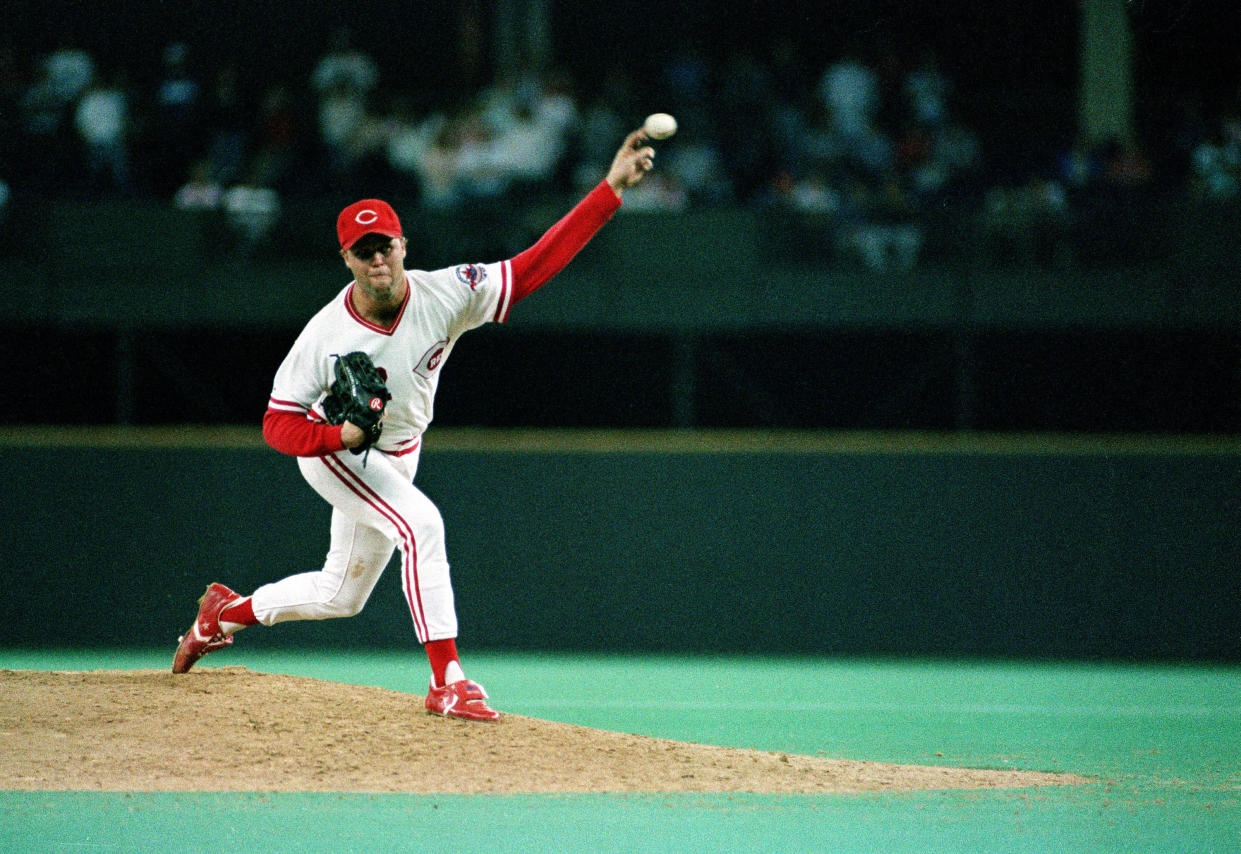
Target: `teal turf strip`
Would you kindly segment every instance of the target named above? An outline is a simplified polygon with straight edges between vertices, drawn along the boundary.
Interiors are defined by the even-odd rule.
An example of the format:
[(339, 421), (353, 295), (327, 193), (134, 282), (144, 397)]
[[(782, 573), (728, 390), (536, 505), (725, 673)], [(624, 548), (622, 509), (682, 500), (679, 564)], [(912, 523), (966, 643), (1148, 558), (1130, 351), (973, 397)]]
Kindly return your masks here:
[(827, 796), (681, 795), (413, 796), (394, 795), (226, 794), (7, 793), (0, 795), (0, 845), (4, 851), (107, 851), (368, 852), (429, 851), (445, 836), (470, 849), (512, 852), (664, 852), (671, 851), (856, 852), (1024, 852), (1028, 851), (1227, 852), (1239, 850), (1235, 818), (1196, 814), (1193, 802), (1137, 803), (1104, 799), (1095, 794), (942, 794)]
[[(479, 654), (467, 657), (467, 672), (486, 684), (500, 708), (514, 713), (688, 741), (879, 761), (1076, 772), (1097, 781), (1083, 786), (1013, 790), (817, 796), (645, 795), (438, 796), (274, 793), (0, 793), (0, 851), (194, 851), (218, 839), (221, 826), (239, 828), (227, 851), (426, 851), (439, 842), (485, 851), (909, 851), (1241, 852), (1241, 669), (1235, 667), (918, 661), (593, 657)], [(201, 666), (235, 666), (423, 693), (426, 667), (418, 655), (246, 651), (240, 644)], [(129, 669), (168, 667), (168, 652), (0, 652), (0, 668)]]

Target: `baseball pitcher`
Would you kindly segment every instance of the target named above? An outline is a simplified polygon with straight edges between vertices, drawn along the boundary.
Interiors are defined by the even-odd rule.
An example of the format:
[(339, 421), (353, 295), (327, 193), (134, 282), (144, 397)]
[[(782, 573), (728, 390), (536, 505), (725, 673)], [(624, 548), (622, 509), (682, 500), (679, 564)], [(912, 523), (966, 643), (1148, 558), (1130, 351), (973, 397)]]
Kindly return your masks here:
[(396, 212), (384, 201), (366, 198), (341, 210), (337, 221), (340, 255), (353, 280), (308, 322), (277, 371), (263, 425), (264, 439), (276, 450), (295, 457), (306, 482), (332, 506), (330, 547), (322, 568), (263, 585), (246, 597), (217, 582), (208, 586), (193, 624), (179, 641), (172, 672), (185, 673), (204, 655), (232, 644), (235, 632), (249, 625), (354, 616), (362, 609), (395, 548), (400, 550), (402, 586), (416, 636), (427, 652), (431, 673), (425, 708), (432, 713), (472, 720), (497, 720), (481, 684), (466, 678), (456, 651), (457, 620), (441, 515), (414, 483), (423, 435), (432, 418), (434, 397), (444, 363), (463, 333), (489, 322), (505, 322), (512, 307), (562, 270), (620, 206), (624, 190), (638, 183), (651, 168), (654, 154), (642, 129), (628, 134), (603, 180), (530, 248), (501, 263), (465, 264), (432, 272), (405, 269), (406, 241)]

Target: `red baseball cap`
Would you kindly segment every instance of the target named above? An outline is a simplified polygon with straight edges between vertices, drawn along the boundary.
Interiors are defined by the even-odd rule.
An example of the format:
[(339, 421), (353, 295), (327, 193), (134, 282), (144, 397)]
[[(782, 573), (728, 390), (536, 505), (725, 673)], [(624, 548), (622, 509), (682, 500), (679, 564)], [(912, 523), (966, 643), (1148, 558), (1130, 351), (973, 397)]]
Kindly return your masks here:
[(343, 209), (338, 216), (337, 230), (342, 250), (347, 250), (366, 234), (374, 233), (394, 238), (403, 236), (399, 219), (390, 205), (379, 199), (365, 199), (356, 202)]

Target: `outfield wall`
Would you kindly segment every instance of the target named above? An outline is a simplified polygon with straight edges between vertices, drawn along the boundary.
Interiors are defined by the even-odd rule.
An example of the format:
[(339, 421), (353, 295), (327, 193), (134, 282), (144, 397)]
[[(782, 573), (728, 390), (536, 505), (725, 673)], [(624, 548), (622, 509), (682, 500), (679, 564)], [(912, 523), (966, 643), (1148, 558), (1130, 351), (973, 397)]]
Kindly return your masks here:
[[(967, 210), (949, 209), (929, 227), (923, 254), (915, 268), (874, 271), (837, 252), (832, 220), (775, 210), (697, 209), (675, 214), (621, 213), (549, 285), (522, 302), (504, 325), (488, 324), (453, 350), (437, 400), (436, 426), (672, 428), (903, 429), (1241, 433), (1241, 284), (1235, 248), (1241, 243), (1241, 204), (1192, 206), (1164, 199), (1084, 217), (1071, 231), (1076, 244), (1070, 258), (1011, 257)], [(227, 250), (211, 217), (134, 200), (74, 201), (16, 200), (7, 237), (0, 227), (0, 358), (7, 367), (8, 423), (157, 425), (252, 423), (262, 417), (276, 370), (306, 320), (346, 284), (349, 274), (331, 248), (336, 203), (318, 199), (289, 204), (272, 245), (247, 257)], [(529, 246), (570, 204), (566, 198), (534, 208), (402, 213), (410, 242), (409, 265), (423, 268), (506, 258)], [(163, 247), (157, 288), (133, 258), (148, 256), (154, 233)], [(39, 288), (29, 288), (30, 258), (46, 259)], [(74, 234), (74, 252), (63, 252), (64, 234)]]
[[(551, 650), (1090, 657), (1241, 660), (1240, 440), (1221, 440), (839, 434), (446, 431), (429, 435), (418, 480), (446, 517), (464, 647)], [(302, 482), (294, 462), (260, 446), (253, 430), (141, 431), (0, 431), (0, 490), (7, 513), (0, 576), (0, 646), (174, 645), (207, 581), (221, 580), (243, 591), (285, 574), (317, 568), (327, 545), (328, 507)], [(246, 634), (248, 646), (410, 646), (414, 642), (396, 571), (388, 571), (361, 616), (324, 623), (290, 624)]]

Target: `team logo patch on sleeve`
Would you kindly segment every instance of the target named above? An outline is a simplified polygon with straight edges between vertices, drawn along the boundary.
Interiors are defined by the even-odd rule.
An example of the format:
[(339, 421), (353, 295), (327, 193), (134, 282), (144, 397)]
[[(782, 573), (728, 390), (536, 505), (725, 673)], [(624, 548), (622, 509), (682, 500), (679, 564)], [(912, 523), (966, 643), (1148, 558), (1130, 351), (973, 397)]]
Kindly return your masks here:
[(480, 264), (465, 264), (457, 267), (455, 272), (457, 277), (463, 284), (467, 284), (472, 290), (476, 290), (478, 286), (487, 279), (487, 272), (485, 267)]
[(432, 345), (423, 355), (414, 369), (414, 373), (429, 379), (442, 363), (450, 341), (449, 339), (443, 339)]

